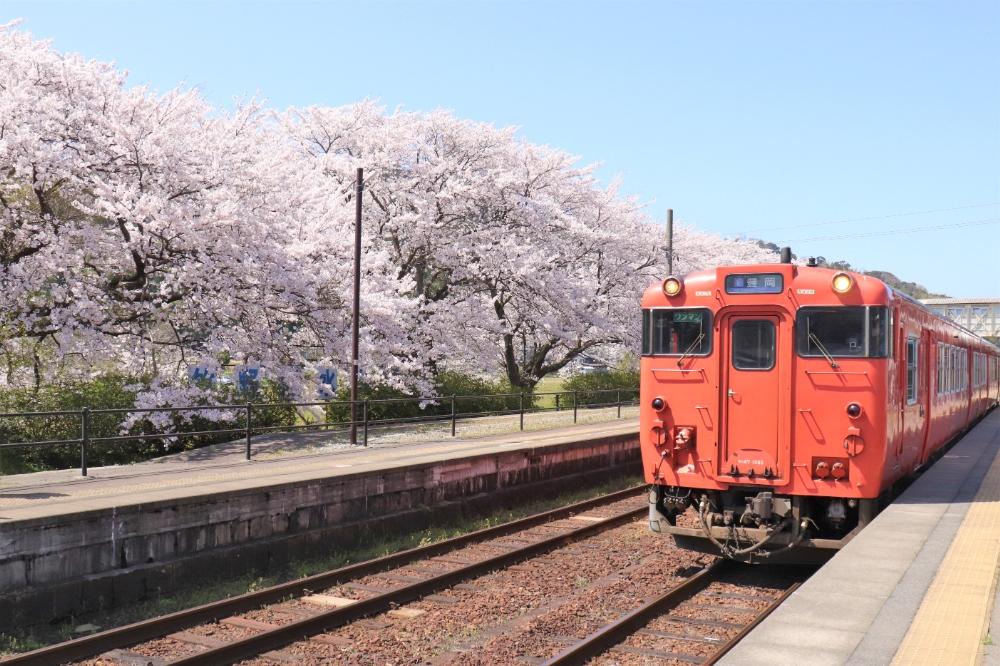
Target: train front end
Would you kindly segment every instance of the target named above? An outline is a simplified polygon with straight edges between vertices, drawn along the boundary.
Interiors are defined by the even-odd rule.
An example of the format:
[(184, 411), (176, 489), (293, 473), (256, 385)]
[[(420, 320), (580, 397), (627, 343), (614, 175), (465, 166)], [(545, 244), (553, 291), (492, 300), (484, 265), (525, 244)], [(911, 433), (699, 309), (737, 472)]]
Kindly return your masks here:
[(667, 279), (647, 290), (642, 301), (642, 336), (640, 437), (646, 482), (650, 484), (650, 529), (673, 536), (679, 546), (745, 561), (806, 561), (824, 558), (842, 545), (857, 527), (873, 517), (884, 471), (885, 425), (891, 328), (887, 289), (880, 281), (857, 274), (789, 264), (724, 267)]

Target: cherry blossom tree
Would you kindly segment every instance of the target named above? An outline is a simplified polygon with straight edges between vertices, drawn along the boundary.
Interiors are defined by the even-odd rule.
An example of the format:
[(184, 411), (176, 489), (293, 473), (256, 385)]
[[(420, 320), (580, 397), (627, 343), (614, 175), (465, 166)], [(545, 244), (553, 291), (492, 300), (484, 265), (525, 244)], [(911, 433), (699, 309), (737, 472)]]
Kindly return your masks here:
[[(430, 352), (426, 355), (432, 373), (439, 364), (473, 370), (501, 369), (513, 386), (531, 389), (543, 376), (557, 371), (582, 354), (596, 349), (636, 347), (638, 332), (636, 302), (644, 287), (663, 273), (661, 231), (649, 222), (638, 203), (619, 196), (615, 187), (600, 187), (590, 167), (578, 167), (576, 158), (561, 151), (520, 141), (515, 130), (458, 119), (446, 112), (386, 114), (371, 101), (346, 107), (294, 109), (280, 116), (281, 123), (306, 156), (320, 162), (332, 188), (343, 188), (359, 164), (369, 170), (364, 206), (371, 246), (385, 251), (400, 278), (412, 280), (412, 297), (420, 303), (419, 326), (414, 332), (415, 342)], [(720, 259), (734, 264), (774, 257), (750, 242), (730, 241), (682, 227), (677, 244), (683, 267), (696, 268)]]
[[(305, 372), (317, 363), (347, 366), (355, 168), (365, 168), (362, 355), (367, 381), (423, 390), (441, 369), (505, 375), (512, 385), (526, 390), (585, 353), (617, 353), (637, 346), (639, 297), (646, 285), (664, 275), (662, 233), (637, 202), (598, 182), (593, 169), (560, 150), (523, 141), (516, 130), (460, 119), (445, 111), (387, 113), (372, 101), (338, 108), (311, 107), (275, 113), (252, 101), (229, 111), (212, 108), (193, 90), (181, 88), (161, 94), (126, 84), (126, 75), (110, 65), (62, 53), (12, 26), (0, 27), (0, 351), (7, 360), (6, 384), (41, 383), (60, 373), (87, 376), (110, 369), (150, 378), (151, 388), (139, 397), (139, 405), (172, 405), (205, 397), (203, 389), (183, 382), (188, 365), (224, 362), (258, 363), (293, 395), (309, 395)], [(681, 226), (677, 234), (677, 266), (685, 270), (716, 264), (774, 260), (753, 242), (729, 240)]]
[[(86, 373), (113, 365), (134, 373), (170, 379), (183, 376), (187, 364), (223, 358), (261, 363), (270, 375), (294, 390), (303, 385), (302, 371), (312, 360), (345, 359), (350, 231), (352, 220), (343, 194), (319, 187), (312, 166), (289, 158), (287, 141), (270, 127), (254, 103), (224, 115), (210, 108), (192, 90), (175, 90), (159, 96), (142, 87), (126, 88), (124, 76), (109, 66), (54, 52), (47, 45), (8, 27), (0, 31), (0, 332), (9, 351), (32, 351), (35, 380), (42, 380), (41, 356), (55, 357), (51, 370)], [(398, 342), (409, 301), (398, 296), (400, 280), (380, 272), (376, 256), (366, 280), (367, 355), (391, 377), (406, 376), (413, 351)]]

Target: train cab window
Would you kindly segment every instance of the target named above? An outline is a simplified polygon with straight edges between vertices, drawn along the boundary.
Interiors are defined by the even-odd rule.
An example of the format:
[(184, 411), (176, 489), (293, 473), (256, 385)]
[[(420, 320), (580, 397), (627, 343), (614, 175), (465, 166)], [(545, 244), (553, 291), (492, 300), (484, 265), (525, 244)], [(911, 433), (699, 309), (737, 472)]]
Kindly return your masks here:
[(651, 311), (643, 308), (642, 313), (641, 355), (649, 355), (652, 353), (651, 348), (651, 333), (650, 329)]
[(732, 323), (732, 362), (734, 368), (742, 370), (768, 370), (774, 367), (776, 342), (775, 327), (773, 322), (766, 320), (743, 320)]
[(917, 403), (919, 374), (918, 369), (918, 340), (911, 337), (907, 339), (906, 348), (906, 394), (907, 404), (913, 404)]
[(799, 356), (862, 357), (884, 358), (889, 354), (889, 315), (888, 308), (877, 306), (845, 306), (841, 307), (804, 307), (799, 309), (796, 321), (796, 346)]
[(669, 355), (706, 356), (711, 353), (712, 312), (705, 308), (663, 308), (649, 310), (648, 322), (644, 319), (644, 324), (648, 324), (649, 343), (643, 345), (644, 353), (655, 355)]

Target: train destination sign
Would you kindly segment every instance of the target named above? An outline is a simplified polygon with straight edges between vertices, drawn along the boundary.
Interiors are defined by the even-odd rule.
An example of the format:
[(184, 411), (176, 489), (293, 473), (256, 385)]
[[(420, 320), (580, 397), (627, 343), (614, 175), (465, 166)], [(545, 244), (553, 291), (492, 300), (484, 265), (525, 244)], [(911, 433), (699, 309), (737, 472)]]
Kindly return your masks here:
[(775, 294), (783, 292), (783, 276), (779, 273), (764, 273), (760, 274), (735, 274), (727, 276), (725, 282), (726, 293), (731, 294)]

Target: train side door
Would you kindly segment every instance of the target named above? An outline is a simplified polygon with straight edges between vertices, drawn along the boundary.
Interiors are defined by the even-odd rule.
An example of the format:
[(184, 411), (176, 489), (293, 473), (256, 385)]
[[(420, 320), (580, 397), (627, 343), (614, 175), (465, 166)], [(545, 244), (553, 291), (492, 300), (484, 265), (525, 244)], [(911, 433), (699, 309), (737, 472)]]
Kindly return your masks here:
[(720, 473), (751, 481), (784, 476), (780, 451), (782, 371), (787, 372), (780, 359), (787, 358), (789, 352), (784, 349), (790, 342), (779, 324), (779, 317), (766, 315), (732, 315), (722, 325), (725, 335), (722, 391), (725, 452), (720, 458)]
[(922, 462), (926, 431), (926, 409), (925, 404), (927, 387), (926, 376), (927, 341), (918, 333), (908, 333), (903, 341), (904, 380), (903, 385), (903, 450), (901, 462), (911, 466), (916, 466)]
[(933, 358), (932, 352), (933, 348), (930, 331), (924, 330), (921, 335), (920, 344), (919, 399), (921, 407), (920, 414), (922, 418), (921, 453), (918, 462), (922, 464), (926, 460), (930, 436), (931, 411), (932, 407), (931, 398), (931, 377)]

